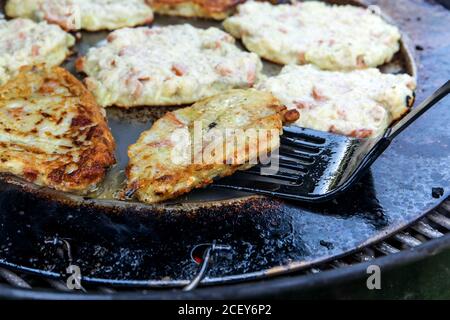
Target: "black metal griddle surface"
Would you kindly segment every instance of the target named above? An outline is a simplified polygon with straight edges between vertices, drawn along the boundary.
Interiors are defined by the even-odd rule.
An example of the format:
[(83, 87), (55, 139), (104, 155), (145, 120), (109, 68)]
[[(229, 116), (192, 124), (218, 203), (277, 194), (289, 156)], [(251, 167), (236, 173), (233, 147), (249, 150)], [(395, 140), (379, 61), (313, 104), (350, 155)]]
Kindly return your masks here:
[[(185, 283), (195, 275), (198, 267), (189, 257), (190, 249), (197, 244), (214, 241), (232, 246), (232, 250), (215, 259), (214, 266), (208, 273), (207, 282), (217, 282), (236, 279), (245, 279), (283, 272), (342, 254), (385, 236), (417, 219), (444, 199), (450, 190), (450, 101), (446, 99), (403, 133), (373, 166), (371, 172), (348, 194), (332, 202), (319, 205), (302, 205), (270, 199), (253, 199), (232, 205), (215, 206), (188, 214), (143, 210), (137, 209), (127, 214), (122, 210), (102, 212), (89, 205), (78, 207), (66, 206), (43, 199), (33, 193), (23, 193), (13, 186), (2, 184), (0, 196), (0, 263), (45, 271), (49, 275), (63, 273), (68, 262), (62, 250), (44, 241), (56, 237), (69, 238), (72, 246), (73, 264), (79, 265), (85, 278), (134, 284), (135, 279), (156, 285), (169, 285)], [(450, 13), (432, 1), (416, 0), (384, 1), (368, 1), (380, 5), (387, 14), (394, 18), (403, 31), (412, 38), (418, 58), (419, 76), (417, 97), (418, 103), (450, 77)], [(442, 187), (446, 193), (439, 199), (432, 197), (432, 188)]]

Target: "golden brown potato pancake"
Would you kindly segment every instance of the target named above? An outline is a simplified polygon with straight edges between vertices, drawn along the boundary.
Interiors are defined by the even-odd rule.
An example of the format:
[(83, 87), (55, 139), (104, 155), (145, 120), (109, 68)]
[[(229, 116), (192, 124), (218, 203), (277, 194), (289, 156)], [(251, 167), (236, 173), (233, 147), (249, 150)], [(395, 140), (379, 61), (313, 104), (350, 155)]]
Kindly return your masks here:
[(115, 143), (106, 122), (103, 111), (96, 103), (93, 97), (77, 79), (64, 69), (59, 67), (48, 69), (41, 67), (23, 67), (17, 75), (0, 88), (0, 172), (12, 173), (36, 184), (50, 187), (58, 190), (83, 192), (91, 189), (102, 180), (107, 170), (115, 161), (114, 155)]
[[(128, 153), (130, 160), (127, 170), (128, 185), (125, 195), (135, 194), (139, 200), (148, 203), (153, 203), (172, 198), (209, 184), (216, 178), (230, 175), (236, 171), (249, 168), (264, 155), (268, 155), (279, 147), (279, 137), (282, 132), (283, 122), (292, 122), (298, 120), (298, 112), (294, 110), (288, 111), (271, 94), (252, 90), (235, 89), (200, 101), (189, 107), (170, 112), (154, 123), (151, 129), (142, 133), (137, 142), (129, 147)], [(258, 135), (256, 141), (250, 138), (252, 133)]]

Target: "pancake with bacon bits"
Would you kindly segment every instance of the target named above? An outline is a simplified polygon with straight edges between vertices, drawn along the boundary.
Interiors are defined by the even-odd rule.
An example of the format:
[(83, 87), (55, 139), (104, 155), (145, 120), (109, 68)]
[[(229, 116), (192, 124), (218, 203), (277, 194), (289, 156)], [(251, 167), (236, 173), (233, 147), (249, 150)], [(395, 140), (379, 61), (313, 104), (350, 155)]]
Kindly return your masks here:
[(224, 28), (234, 36), (241, 39), (247, 49), (268, 60), (281, 64), (313, 64), (322, 69), (331, 70), (348, 70), (379, 66), (391, 60), (400, 47), (399, 42), (401, 35), (398, 28), (384, 21), (380, 16), (368, 9), (347, 5), (343, 6), (331, 5), (316, 1), (309, 1), (290, 4), (273, 5), (267, 2), (250, 1), (238, 6), (238, 13), (224, 21)]
[(283, 123), (289, 123), (297, 120), (299, 115), (295, 110), (288, 111), (271, 94), (250, 89), (249, 90), (235, 89), (200, 101), (189, 107), (170, 112), (154, 123), (150, 130), (143, 132), (137, 142), (129, 147), (128, 152), (130, 160), (126, 171), (128, 184), (125, 195), (130, 196), (134, 194), (139, 200), (148, 203), (154, 203), (173, 198), (212, 183), (214, 179), (230, 175), (236, 171), (249, 168), (279, 147), (279, 137), (282, 132)]
[(33, 19), (37, 21), (45, 20), (47, 22), (60, 25), (65, 30), (73, 31), (81, 29), (91, 31), (110, 30), (147, 24), (153, 22), (153, 11), (145, 0), (8, 0), (5, 8), (6, 14), (10, 17), (19, 17)]
[(75, 41), (74, 37), (55, 25), (51, 25), (44, 22), (37, 23), (27, 19), (0, 20), (0, 85), (4, 84), (7, 80), (16, 75), (21, 67), (43, 63), (49, 66), (53, 66), (61, 64), (70, 53), (70, 47), (74, 45)]
[(77, 61), (77, 69), (87, 74), (85, 81), (88, 88), (95, 96), (99, 104), (105, 107), (114, 105), (120, 107), (177, 105), (190, 104), (228, 89), (252, 87), (261, 75), (262, 63), (256, 54), (242, 51), (236, 46), (233, 37), (216, 28), (201, 29), (185, 24), (172, 26), (150, 28), (144, 27), (132, 29), (127, 28), (115, 31), (108, 36), (107, 42), (102, 46), (90, 49), (86, 56)]
[(406, 74), (396, 75), (382, 73), (376, 68), (347, 72), (323, 71), (311, 65), (302, 66), (289, 65), (284, 67), (279, 75), (265, 80), (258, 85), (258, 89), (270, 92), (290, 109), (298, 110), (301, 116), (296, 125), (303, 127), (361, 138), (373, 137), (383, 133), (391, 122), (400, 118), (406, 113), (413, 104), (416, 85), (414, 78)]
[(156, 13), (174, 16), (191, 17), (209, 18), (217, 20), (223, 20), (234, 12), (236, 5), (246, 0), (147, 0)]

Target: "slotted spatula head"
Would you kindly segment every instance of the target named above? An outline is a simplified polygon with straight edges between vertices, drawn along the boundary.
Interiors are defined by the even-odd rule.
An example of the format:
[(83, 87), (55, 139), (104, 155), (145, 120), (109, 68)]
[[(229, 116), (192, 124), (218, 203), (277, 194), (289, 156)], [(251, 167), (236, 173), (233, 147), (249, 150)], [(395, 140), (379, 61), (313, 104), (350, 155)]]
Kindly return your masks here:
[(277, 154), (272, 154), (271, 163), (266, 165), (258, 165), (248, 170), (236, 172), (233, 176), (216, 181), (214, 186), (223, 187), (281, 197), (295, 200), (312, 201), (325, 200), (341, 188), (358, 169), (364, 157), (377, 145), (380, 154), (382, 146), (387, 146), (384, 136), (378, 139), (362, 139), (354, 138), (290, 126), (284, 128), (284, 133), (280, 140), (281, 144)]
[(278, 152), (273, 154), (269, 164), (256, 166), (248, 170), (236, 172), (233, 176), (216, 181), (214, 187), (225, 188), (251, 192), (294, 200), (313, 202), (319, 202), (329, 200), (344, 192), (362, 177), (370, 166), (388, 146), (393, 138), (427, 110), (450, 92), (450, 80), (419, 106), (414, 109), (392, 127), (386, 130), (384, 134), (375, 138), (361, 139), (301, 128), (293, 126), (285, 127)]

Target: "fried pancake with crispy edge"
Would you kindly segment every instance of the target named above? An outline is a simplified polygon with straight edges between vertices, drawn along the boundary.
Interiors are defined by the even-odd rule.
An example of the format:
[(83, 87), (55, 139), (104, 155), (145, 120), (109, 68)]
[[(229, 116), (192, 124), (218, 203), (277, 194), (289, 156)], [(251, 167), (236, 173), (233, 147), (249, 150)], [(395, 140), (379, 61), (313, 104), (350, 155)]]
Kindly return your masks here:
[[(12, 173), (20, 176), (31, 182), (64, 191), (74, 191), (81, 192), (90, 190), (103, 179), (108, 168), (115, 163), (114, 151), (115, 147), (115, 142), (105, 119), (104, 110), (98, 106), (90, 92), (71, 74), (63, 68), (55, 67), (48, 69), (40, 67), (23, 67), (18, 75), (0, 88), (0, 108), (8, 108), (8, 102), (15, 104), (21, 100), (25, 103), (31, 103), (33, 96), (37, 94), (37, 102), (53, 94), (58, 100), (58, 90), (63, 90), (67, 95), (61, 99), (75, 99), (77, 112), (71, 120), (69, 136), (68, 137), (73, 144), (66, 154), (57, 153), (49, 154), (31, 144), (20, 143), (21, 138), (17, 139), (18, 143), (14, 143), (14, 129), (6, 128), (0, 124), (0, 133), (6, 132), (10, 143), (0, 142), (0, 171)], [(55, 119), (51, 117), (55, 115), (46, 113), (41, 110), (37, 117), (39, 120), (31, 131), (26, 133), (16, 130), (16, 134), (24, 136), (30, 139), (36, 138), (38, 133), (37, 126), (44, 121), (51, 121), (56, 124), (55, 129), (62, 123), (69, 112), (62, 111), (63, 118)], [(23, 117), (28, 116), (19, 109), (17, 115), (19, 121), (24, 121)], [(37, 118), (30, 115), (30, 121)]]
[[(294, 110), (288, 111), (271, 94), (254, 90), (235, 89), (200, 101), (189, 107), (170, 112), (154, 123), (150, 130), (143, 132), (137, 142), (129, 147), (128, 152), (130, 161), (126, 171), (128, 184), (125, 194), (129, 196), (134, 193), (139, 200), (148, 203), (154, 203), (166, 200), (186, 193), (196, 188), (200, 188), (212, 183), (214, 178), (223, 177), (233, 174), (236, 170), (249, 169), (249, 155), (269, 153), (278, 147), (283, 122), (295, 122), (298, 118), (298, 112)], [(223, 158), (220, 163), (198, 163), (176, 164), (170, 157), (174, 148), (170, 135), (174, 130), (186, 128), (192, 137), (194, 122), (203, 120), (209, 123), (222, 130), (229, 129), (275, 129), (280, 133), (275, 136), (269, 134), (263, 138), (259, 137), (258, 146), (252, 145), (246, 140), (243, 155), (235, 150), (223, 153)], [(215, 110), (214, 104), (229, 103), (230, 100), (236, 105), (220, 110)], [(238, 119), (245, 119), (246, 123), (234, 122), (228, 127), (224, 127), (230, 120), (234, 121)], [(227, 162), (231, 158), (238, 161)], [(202, 145), (202, 154), (206, 147)]]

